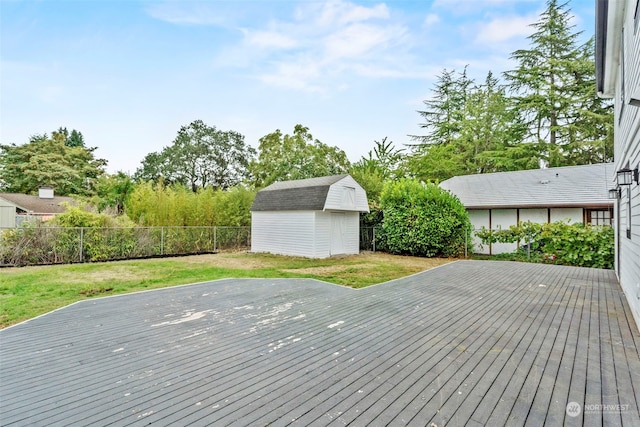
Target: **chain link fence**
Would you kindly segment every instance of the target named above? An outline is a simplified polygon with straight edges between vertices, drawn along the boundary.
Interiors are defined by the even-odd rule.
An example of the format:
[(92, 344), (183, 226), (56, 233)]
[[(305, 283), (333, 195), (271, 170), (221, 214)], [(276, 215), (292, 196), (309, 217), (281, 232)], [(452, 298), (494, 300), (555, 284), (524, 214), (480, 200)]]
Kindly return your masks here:
[(27, 226), (0, 230), (0, 266), (15, 266), (91, 262), (165, 256), (211, 253), (223, 250), (241, 250), (250, 248), (250, 227), (137, 227), (115, 228), (88, 228)]

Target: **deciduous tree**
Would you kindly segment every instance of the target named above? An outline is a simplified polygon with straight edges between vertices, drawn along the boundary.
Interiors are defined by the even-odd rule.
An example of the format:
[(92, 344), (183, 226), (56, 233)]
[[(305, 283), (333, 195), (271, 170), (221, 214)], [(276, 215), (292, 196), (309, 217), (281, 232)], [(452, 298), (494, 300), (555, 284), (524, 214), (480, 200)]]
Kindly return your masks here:
[(103, 174), (107, 161), (95, 157), (94, 152), (97, 147), (89, 148), (82, 146), (70, 146), (66, 144), (67, 139), (63, 134), (54, 132), (51, 138), (44, 135), (34, 135), (26, 145), (0, 145), (0, 187), (2, 191), (19, 193), (36, 194), (40, 186), (53, 186), (57, 195), (79, 195), (88, 196), (93, 194), (96, 179)]
[(308, 128), (299, 124), (294, 127), (293, 135), (283, 134), (279, 129), (259, 139), (258, 157), (251, 165), (251, 173), (254, 185), (258, 188), (267, 186), (274, 182), (279, 181), (309, 178), (336, 174), (347, 173), (349, 166), (349, 162), (343, 150), (325, 144), (314, 138), (310, 133)]
[(186, 126), (182, 126), (171, 146), (166, 147), (159, 153), (151, 153), (147, 155), (135, 175), (136, 180), (151, 180), (155, 181), (162, 177), (166, 182), (187, 185), (195, 192), (199, 188), (212, 187), (216, 189), (226, 189), (234, 186), (247, 178), (248, 174), (248, 166), (255, 152), (253, 148), (245, 144), (244, 136), (234, 131), (220, 131), (213, 126), (209, 126), (199, 119)]

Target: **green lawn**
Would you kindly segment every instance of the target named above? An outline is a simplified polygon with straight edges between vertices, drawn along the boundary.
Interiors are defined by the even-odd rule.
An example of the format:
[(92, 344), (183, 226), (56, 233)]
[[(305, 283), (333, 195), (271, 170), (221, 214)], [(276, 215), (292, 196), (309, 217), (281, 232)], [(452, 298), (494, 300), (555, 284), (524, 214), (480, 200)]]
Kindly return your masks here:
[(394, 256), (382, 253), (366, 254), (320, 260), (262, 254), (234, 253), (158, 259), (135, 260), (114, 262), (0, 269), (0, 328), (2, 328), (84, 299), (226, 278), (284, 278), (299, 277), (312, 278), (357, 288), (394, 279), (418, 272), (451, 261), (446, 259), (434, 259)]

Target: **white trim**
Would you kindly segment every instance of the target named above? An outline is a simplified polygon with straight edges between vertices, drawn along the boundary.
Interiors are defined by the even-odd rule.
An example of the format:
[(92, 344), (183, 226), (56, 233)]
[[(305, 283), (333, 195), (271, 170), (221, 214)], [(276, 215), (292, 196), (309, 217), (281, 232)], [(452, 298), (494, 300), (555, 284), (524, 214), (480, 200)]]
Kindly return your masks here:
[(620, 55), (622, 39), (622, 29), (624, 21), (624, 15), (626, 2), (615, 0), (608, 2), (607, 25), (607, 31), (605, 37), (606, 44), (605, 49), (604, 74), (602, 91), (598, 92), (598, 96), (604, 98), (611, 98), (615, 96), (615, 86), (618, 75), (618, 67), (620, 59)]

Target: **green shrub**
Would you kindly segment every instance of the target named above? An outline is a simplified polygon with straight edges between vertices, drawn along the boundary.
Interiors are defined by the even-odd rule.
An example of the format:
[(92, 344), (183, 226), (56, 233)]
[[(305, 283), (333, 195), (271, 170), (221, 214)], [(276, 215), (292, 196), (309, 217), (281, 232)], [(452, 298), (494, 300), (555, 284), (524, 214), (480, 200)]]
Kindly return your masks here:
[(512, 226), (508, 229), (495, 231), (483, 229), (475, 233), (481, 239), (482, 244), (499, 243), (531, 242), (530, 247), (533, 259), (556, 264), (612, 269), (614, 265), (615, 254), (614, 245), (614, 229), (609, 226), (594, 226), (580, 223), (570, 224), (561, 221), (547, 224), (540, 224), (525, 222), (518, 226)]
[(455, 196), (433, 184), (423, 184), (415, 180), (402, 179), (398, 181), (387, 182), (381, 194), (380, 203), (383, 214), (383, 218), (379, 245), (386, 251), (397, 254), (406, 254), (431, 257), (438, 256), (456, 256), (464, 253), (470, 227), (468, 215), (463, 205)]

